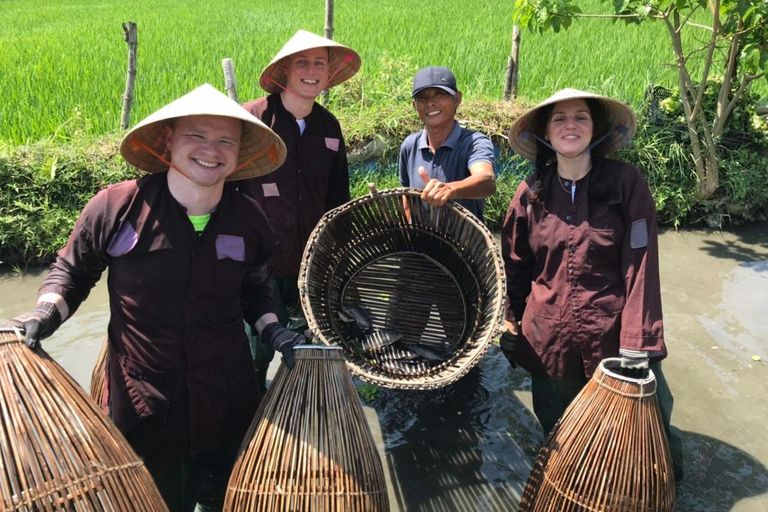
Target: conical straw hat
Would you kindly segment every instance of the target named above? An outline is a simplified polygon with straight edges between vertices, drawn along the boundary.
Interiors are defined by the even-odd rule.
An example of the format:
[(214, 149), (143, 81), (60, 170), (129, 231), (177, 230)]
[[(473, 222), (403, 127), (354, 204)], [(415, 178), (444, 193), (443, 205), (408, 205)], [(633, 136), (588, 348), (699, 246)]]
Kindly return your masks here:
[(329, 48), (329, 71), (332, 78), (326, 87), (326, 90), (345, 81), (357, 73), (361, 65), (361, 59), (358, 53), (348, 47), (331, 40), (303, 30), (299, 30), (282, 48), (260, 75), (259, 83), (263, 90), (269, 93), (275, 93), (281, 90), (280, 86), (285, 87), (287, 78), (281, 61), (286, 57), (304, 51), (317, 48)]
[(164, 172), (168, 170), (168, 164), (162, 160), (170, 158), (165, 141), (165, 128), (171, 120), (183, 117), (199, 115), (209, 115), (229, 117), (243, 121), (238, 167), (243, 166), (226, 179), (232, 181), (266, 175), (282, 165), (286, 157), (286, 149), (282, 139), (263, 123), (231, 99), (209, 84), (205, 84), (169, 104), (147, 117), (126, 134), (120, 145), (120, 153), (128, 163), (137, 168), (150, 173)]
[(533, 135), (541, 128), (535, 125), (535, 117), (538, 110), (546, 106), (563, 101), (575, 99), (594, 99), (600, 101), (605, 107), (608, 117), (606, 124), (612, 132), (604, 142), (607, 154), (627, 145), (636, 131), (637, 123), (636, 118), (632, 110), (625, 104), (616, 100), (599, 95), (574, 89), (562, 89), (544, 101), (529, 110), (513, 123), (508, 136), (509, 143), (513, 150), (527, 159), (535, 162), (539, 143)]

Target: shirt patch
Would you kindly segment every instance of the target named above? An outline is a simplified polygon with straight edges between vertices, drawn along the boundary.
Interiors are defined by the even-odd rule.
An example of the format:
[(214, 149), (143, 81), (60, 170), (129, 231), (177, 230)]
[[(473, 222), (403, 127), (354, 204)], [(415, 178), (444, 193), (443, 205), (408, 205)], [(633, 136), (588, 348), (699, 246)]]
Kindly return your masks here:
[(111, 241), (107, 249), (107, 254), (113, 257), (117, 257), (127, 254), (130, 250), (134, 248), (138, 240), (138, 236), (134, 228), (127, 222), (122, 224), (119, 230), (115, 236)]
[(339, 147), (340, 140), (338, 138), (334, 138), (326, 137), (325, 139), (325, 143), (327, 148), (332, 150), (333, 151), (338, 151)]
[(279, 197), (280, 195), (278, 188), (276, 183), (263, 183), (262, 188), (264, 197)]
[(245, 246), (243, 237), (228, 235), (217, 235), (216, 244), (217, 260), (230, 259), (234, 261), (245, 261)]
[(646, 218), (632, 222), (630, 238), (630, 245), (632, 249), (635, 249), (647, 247), (648, 243), (648, 228)]

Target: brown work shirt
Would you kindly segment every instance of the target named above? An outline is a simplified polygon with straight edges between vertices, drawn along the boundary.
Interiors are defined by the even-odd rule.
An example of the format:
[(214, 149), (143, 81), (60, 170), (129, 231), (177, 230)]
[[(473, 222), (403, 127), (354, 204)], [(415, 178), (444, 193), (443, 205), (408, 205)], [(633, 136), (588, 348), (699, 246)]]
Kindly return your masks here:
[(651, 351), (658, 359), (666, 354), (663, 333), (659, 275), (657, 229), (654, 200), (643, 177), (634, 166), (614, 160), (606, 160), (601, 179), (610, 180), (609, 196), (599, 201), (588, 199), (591, 174), (578, 181), (572, 203), (570, 185), (552, 172), (548, 183), (543, 183), (546, 193), (543, 205), (529, 203), (526, 193), (532, 185), (531, 177), (520, 185), (511, 203), (503, 226), (502, 245), (507, 280), (508, 320), (520, 320), (521, 336), (516, 353), (518, 363), (530, 372), (557, 380), (590, 377), (602, 359), (617, 356), (620, 348)]
[(238, 189), (256, 200), (263, 208), (275, 232), (276, 242), (272, 260), (275, 278), (297, 277), (304, 249), (312, 231), (324, 213), (350, 200), (349, 175), (345, 143), (338, 120), (327, 110), (315, 102), (309, 115), (304, 118), (306, 125), (302, 135), (294, 116), (284, 107), (279, 93), (244, 103), (243, 107), (272, 128), (283, 140), (287, 149), (287, 157), (283, 165), (268, 175), (238, 182)]
[(124, 434), (139, 426), (155, 435), (151, 446), (156, 455), (181, 456), (213, 450), (223, 445), (235, 443), (245, 434), (260, 398), (242, 319), (252, 322), (274, 309), (269, 282), (271, 276), (270, 257), (272, 233), (260, 206), (228, 186), (203, 232), (196, 234), (184, 208), (174, 199), (167, 186), (166, 172), (114, 185), (98, 193), (85, 207), (65, 248), (61, 251), (39, 291), (60, 293), (74, 313), (107, 266), (110, 313), (108, 336), (110, 347), (108, 394), (103, 405)]

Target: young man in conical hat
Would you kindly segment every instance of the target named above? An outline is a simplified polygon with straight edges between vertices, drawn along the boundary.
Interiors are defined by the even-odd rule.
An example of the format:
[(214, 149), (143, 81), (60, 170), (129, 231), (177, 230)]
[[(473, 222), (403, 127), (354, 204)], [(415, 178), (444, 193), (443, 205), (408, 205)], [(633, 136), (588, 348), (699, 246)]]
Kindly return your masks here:
[(37, 308), (11, 321), (26, 332), (26, 342), (33, 348), (76, 311), (107, 266), (110, 303), (108, 376), (102, 406), (145, 462), (171, 512), (192, 512), (202, 485), (221, 505), (236, 454), (261, 398), (242, 321), (254, 324), (264, 339), (290, 359), (293, 346), (305, 338), (281, 327), (276, 318), (269, 281), (273, 234), (261, 207), (223, 182), (268, 174), (285, 160), (285, 148), (279, 137), (261, 122), (207, 83), (154, 113), (128, 132), (119, 149), (128, 163), (151, 174), (107, 187), (91, 199), (81, 214), (65, 248), (58, 255), (40, 289)]
[[(299, 300), (297, 282), (302, 255), (310, 234), (324, 213), (350, 200), (349, 177), (345, 143), (339, 123), (331, 113), (316, 102), (319, 93), (352, 77), (360, 68), (360, 57), (355, 51), (338, 43), (300, 29), (261, 73), (259, 84), (270, 95), (243, 104), (245, 108), (273, 129), (285, 142), (288, 155), (284, 164), (268, 176), (252, 178), (239, 183), (239, 189), (262, 206), (276, 234), (276, 249), (273, 254), (274, 278), (272, 283), (280, 319), (286, 326), (299, 332), (307, 328)], [(267, 370), (274, 354), (267, 346), (252, 339), (254, 357), (260, 384), (265, 385)]]

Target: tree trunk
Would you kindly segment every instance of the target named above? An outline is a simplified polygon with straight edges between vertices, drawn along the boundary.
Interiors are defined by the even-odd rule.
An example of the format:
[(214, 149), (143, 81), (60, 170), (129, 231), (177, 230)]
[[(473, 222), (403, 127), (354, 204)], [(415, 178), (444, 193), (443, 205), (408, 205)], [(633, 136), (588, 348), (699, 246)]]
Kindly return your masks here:
[(130, 124), (130, 113), (132, 106), (134, 85), (137, 71), (136, 60), (137, 62), (137, 48), (138, 44), (137, 29), (136, 23), (129, 21), (127, 24), (123, 22), (122, 27), (124, 31), (124, 39), (128, 45), (128, 57), (127, 74), (125, 90), (123, 98), (123, 103), (120, 126), (122, 130), (127, 129)]
[(513, 28), (512, 37), (511, 52), (508, 60), (504, 94), (504, 99), (517, 98), (518, 86), (519, 60), (520, 32), (519, 28), (516, 24)]

